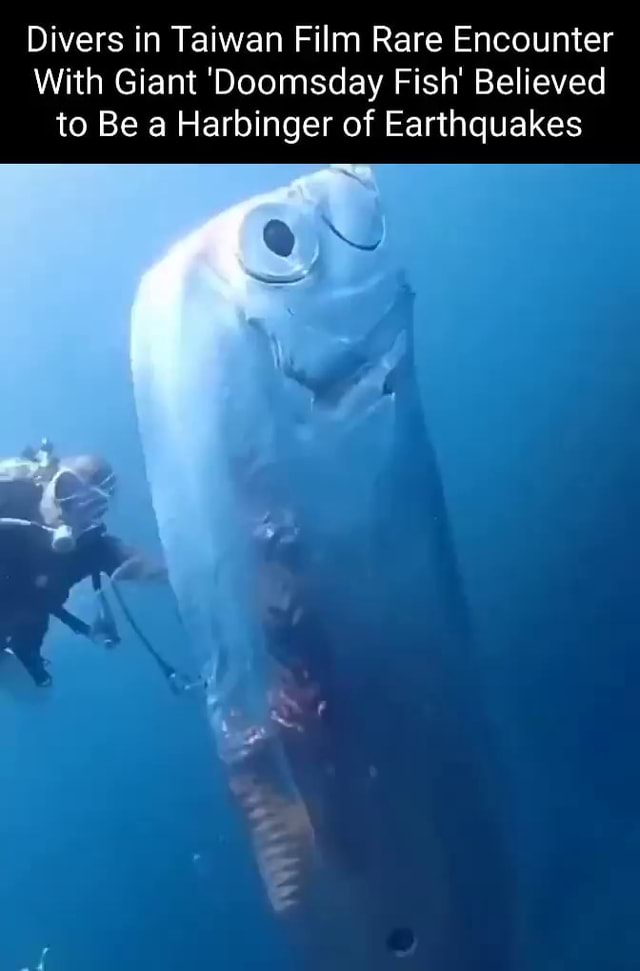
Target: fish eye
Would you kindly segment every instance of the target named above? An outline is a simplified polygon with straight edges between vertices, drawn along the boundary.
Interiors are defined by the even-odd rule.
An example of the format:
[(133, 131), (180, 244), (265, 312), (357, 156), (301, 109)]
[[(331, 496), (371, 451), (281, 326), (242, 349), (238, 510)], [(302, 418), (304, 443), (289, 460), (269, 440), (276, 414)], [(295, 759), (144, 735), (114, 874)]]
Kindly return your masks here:
[(254, 278), (266, 283), (289, 283), (301, 280), (309, 274), (318, 256), (318, 242), (315, 227), (304, 211), (288, 203), (267, 203), (256, 206), (246, 214), (240, 228), (238, 243), (238, 258), (245, 271)]
[(385, 232), (385, 222), (377, 189), (373, 181), (364, 180), (358, 172), (343, 167), (334, 169), (333, 177), (329, 180), (323, 202), (323, 217), (325, 221), (336, 234), (351, 246), (365, 250), (372, 250), (377, 248), (383, 240)]
[(275, 254), (282, 257), (286, 257), (290, 256), (295, 245), (295, 238), (289, 226), (281, 220), (271, 219), (266, 224), (263, 231), (263, 235), (264, 241), (268, 249)]
[(302, 191), (317, 205), (324, 221), (331, 231), (351, 247), (372, 251), (381, 245), (385, 235), (385, 220), (376, 183), (369, 167), (357, 165), (335, 165), (316, 182), (301, 180)]

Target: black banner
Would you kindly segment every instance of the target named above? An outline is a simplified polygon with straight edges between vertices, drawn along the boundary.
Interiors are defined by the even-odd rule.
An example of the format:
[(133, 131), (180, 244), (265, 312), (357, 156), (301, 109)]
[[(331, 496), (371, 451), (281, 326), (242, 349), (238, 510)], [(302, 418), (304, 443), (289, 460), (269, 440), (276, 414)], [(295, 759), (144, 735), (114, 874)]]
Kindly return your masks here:
[(524, 26), (510, 22), (486, 24), (480, 14), (458, 24), (399, 22), (357, 26), (293, 24), (264, 28), (246, 13), (233, 24), (123, 24), (117, 21), (88, 29), (82, 18), (8, 26), (2, 34), (3, 132), (0, 162), (273, 162), (361, 157), (370, 162), (562, 162), (627, 163), (640, 161), (637, 114), (638, 83), (635, 32), (631, 25), (609, 22), (603, 13), (576, 26), (574, 21)]

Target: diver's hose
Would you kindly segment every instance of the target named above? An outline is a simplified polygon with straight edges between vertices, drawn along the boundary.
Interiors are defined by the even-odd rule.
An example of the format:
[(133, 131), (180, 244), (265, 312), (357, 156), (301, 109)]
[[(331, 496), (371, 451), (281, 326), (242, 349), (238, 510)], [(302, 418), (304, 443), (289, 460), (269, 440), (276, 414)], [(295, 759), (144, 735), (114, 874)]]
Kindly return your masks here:
[(74, 545), (74, 541), (72, 533), (68, 526), (62, 525), (56, 528), (49, 527), (39, 523), (18, 518), (4, 517), (0, 519), (0, 528), (30, 528), (39, 530), (50, 535), (52, 548), (57, 552), (66, 552), (72, 549)]
[(112, 592), (131, 628), (147, 651), (152, 657), (166, 678), (173, 691), (177, 693), (181, 690), (187, 690), (190, 685), (187, 679), (182, 675), (171, 665), (160, 656), (140, 629), (127, 606), (117, 585), (112, 579), (108, 578)]
[(0, 528), (29, 527), (48, 531), (49, 528), (34, 522), (17, 518), (5, 517), (0, 518)]

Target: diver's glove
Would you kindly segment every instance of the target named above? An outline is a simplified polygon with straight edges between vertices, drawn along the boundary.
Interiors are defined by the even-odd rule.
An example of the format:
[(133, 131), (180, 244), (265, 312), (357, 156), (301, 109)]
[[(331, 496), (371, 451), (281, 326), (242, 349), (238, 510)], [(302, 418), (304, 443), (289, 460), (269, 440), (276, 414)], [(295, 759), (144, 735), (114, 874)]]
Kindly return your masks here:
[(167, 582), (168, 578), (168, 572), (164, 563), (153, 561), (138, 553), (132, 553), (115, 571), (110, 578), (114, 584), (122, 581)]
[(101, 591), (98, 595), (98, 607), (96, 616), (91, 626), (89, 635), (92, 641), (103, 645), (110, 649), (120, 643), (120, 639), (112, 612), (108, 602)]
[(106, 631), (100, 628), (99, 625), (93, 624), (89, 636), (94, 643), (101, 645), (110, 649), (116, 646), (120, 643), (120, 639), (118, 635), (112, 636)]

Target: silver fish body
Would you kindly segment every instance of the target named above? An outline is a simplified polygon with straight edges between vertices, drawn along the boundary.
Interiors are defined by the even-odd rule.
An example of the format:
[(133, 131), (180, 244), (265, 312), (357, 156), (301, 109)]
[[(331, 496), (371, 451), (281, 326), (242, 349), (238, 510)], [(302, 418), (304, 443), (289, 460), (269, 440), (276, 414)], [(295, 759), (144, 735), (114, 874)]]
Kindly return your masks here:
[(392, 969), (399, 959), (430, 971), (505, 971), (513, 965), (512, 884), (493, 752), (475, 683), (465, 601), (453, 550), (438, 468), (423, 418), (414, 362), (414, 294), (389, 244), (386, 215), (370, 168), (346, 165), (329, 167), (261, 197), (249, 199), (214, 217), (168, 251), (141, 281), (132, 314), (131, 356), (137, 410), (152, 499), (173, 588), (207, 684), (207, 711), (232, 793), (242, 811), (273, 912), (290, 927), (306, 969)]

